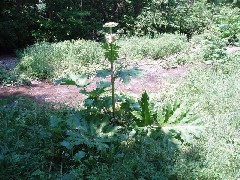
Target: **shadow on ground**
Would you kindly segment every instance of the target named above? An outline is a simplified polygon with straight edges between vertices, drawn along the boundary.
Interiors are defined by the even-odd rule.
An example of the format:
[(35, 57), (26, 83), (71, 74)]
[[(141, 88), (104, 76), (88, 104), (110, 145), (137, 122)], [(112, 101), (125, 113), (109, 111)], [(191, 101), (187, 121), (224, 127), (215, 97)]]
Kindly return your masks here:
[[(0, 129), (0, 135), (1, 139), (0, 146), (0, 176), (9, 179), (14, 179), (18, 177), (25, 178), (47, 178), (54, 179), (58, 178), (67, 179), (91, 179), (91, 178), (104, 179), (182, 179), (182, 173), (183, 169), (177, 167), (181, 160), (185, 161), (191, 161), (190, 157), (196, 156), (197, 152), (191, 148), (182, 152), (178, 143), (171, 137), (161, 130), (148, 136), (140, 136), (140, 131), (135, 134), (131, 134), (127, 129), (114, 132), (113, 124), (102, 121), (107, 115), (93, 115), (94, 119), (83, 120), (82, 112), (74, 108), (63, 107), (62, 109), (55, 109), (54, 105), (44, 102), (40, 104), (30, 96), (19, 93), (0, 100)], [(83, 152), (85, 153), (80, 162), (72, 159), (77, 152)], [(186, 166), (184, 177), (195, 177)], [(110, 128), (112, 135), (107, 138), (105, 135)]]

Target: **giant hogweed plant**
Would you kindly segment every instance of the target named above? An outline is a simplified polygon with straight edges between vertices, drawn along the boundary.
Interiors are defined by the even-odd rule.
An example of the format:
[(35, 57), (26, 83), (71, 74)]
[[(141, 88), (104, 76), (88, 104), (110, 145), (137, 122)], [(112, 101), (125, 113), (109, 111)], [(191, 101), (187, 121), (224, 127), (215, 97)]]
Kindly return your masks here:
[(114, 67), (114, 61), (119, 57), (118, 52), (118, 51), (120, 47), (115, 44), (116, 38), (116, 34), (113, 34), (112, 32), (112, 28), (117, 26), (119, 24), (112, 22), (108, 22), (110, 23), (107, 23), (103, 26), (109, 28), (109, 34), (106, 34), (106, 37), (107, 43), (104, 44), (103, 47), (105, 51), (105, 53), (104, 54), (106, 59), (110, 62), (111, 66), (111, 83), (112, 101), (112, 107), (113, 117), (114, 119), (116, 118), (115, 111), (116, 113), (115, 100), (115, 83), (116, 75)]
[[(110, 64), (110, 69), (99, 69), (94, 77), (101, 78), (100, 82), (97, 82), (95, 90), (88, 91), (87, 86), (91, 83), (87, 82), (88, 76), (86, 75), (80, 75), (70, 74), (67, 78), (60, 80), (60, 84), (71, 85), (76, 85), (80, 88), (84, 88), (80, 92), (88, 96), (85, 101), (85, 106), (89, 109), (93, 110), (94, 107), (99, 109), (99, 106), (105, 106), (103, 110), (104, 111), (109, 108), (108, 97), (100, 99), (100, 96), (109, 91), (111, 91), (111, 99), (112, 119), (113, 121), (117, 119), (116, 114), (116, 102), (115, 83), (117, 79), (124, 83), (128, 83), (131, 77), (135, 77), (140, 75), (141, 73), (139, 69), (135, 67), (129, 69), (125, 68), (123, 64), (119, 58), (119, 52), (120, 46), (116, 45), (117, 35), (113, 32), (113, 28), (117, 26), (118, 24), (114, 22), (105, 23), (103, 27), (108, 28), (109, 32), (105, 36), (106, 42), (101, 46), (104, 50), (104, 54), (105, 58)], [(110, 83), (108, 79), (107, 79), (110, 75)]]
[[(132, 101), (122, 97), (118, 97), (115, 92), (115, 83), (117, 79), (118, 79), (124, 83), (128, 83), (131, 77), (139, 75), (140, 72), (139, 69), (135, 68), (128, 69), (124, 67), (119, 59), (119, 55), (118, 51), (120, 47), (116, 43), (117, 37), (113, 32), (113, 28), (117, 26), (117, 23), (110, 22), (105, 24), (104, 27), (109, 28), (109, 33), (106, 34), (106, 41), (102, 46), (105, 52), (104, 54), (106, 59), (110, 64), (110, 68), (98, 70), (95, 76), (101, 79), (97, 84), (96, 88), (90, 91), (86, 87), (91, 83), (88, 83), (86, 75), (70, 75), (70, 79), (65, 79), (63, 83), (69, 85), (76, 85), (82, 88), (81, 93), (87, 95), (84, 106), (87, 110), (87, 115), (86, 120), (91, 121), (95, 119), (107, 120), (109, 116), (105, 116), (110, 113), (111, 113), (110, 117), (113, 122), (121, 122), (121, 116), (123, 121), (128, 120), (128, 125), (132, 124), (132, 128), (136, 129), (148, 127), (151, 129), (160, 128), (166, 124), (173, 123), (169, 121), (173, 115), (176, 122), (180, 122), (185, 118), (188, 113), (184, 111), (177, 115), (177, 118), (175, 111), (181, 106), (177, 103), (173, 105), (174, 106), (169, 105), (165, 108), (157, 112), (155, 108), (151, 105), (149, 97), (146, 92), (143, 93), (141, 99), (137, 102), (134, 100)], [(111, 91), (111, 96), (103, 96), (107, 92)], [(116, 102), (121, 102), (120, 106), (116, 106)], [(110, 77), (110, 82), (108, 78), (108, 77)]]

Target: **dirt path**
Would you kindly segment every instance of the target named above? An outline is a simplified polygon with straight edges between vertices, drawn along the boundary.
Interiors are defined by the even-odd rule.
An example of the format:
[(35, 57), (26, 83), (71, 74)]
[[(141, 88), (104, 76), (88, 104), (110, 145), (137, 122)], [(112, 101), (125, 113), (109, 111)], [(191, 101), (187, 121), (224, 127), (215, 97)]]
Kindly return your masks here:
[[(125, 85), (119, 82), (116, 83), (116, 88), (118, 92), (128, 93), (132, 94), (139, 95), (145, 90), (150, 93), (158, 93), (167, 87), (172, 86), (177, 87), (181, 82), (181, 78), (186, 75), (187, 71), (187, 67), (182, 66), (174, 69), (167, 70), (162, 68), (159, 61), (146, 60), (134, 64), (134, 66), (138, 66), (142, 70), (143, 74), (141, 77), (133, 78), (129, 84)], [(70, 106), (74, 106), (80, 103), (85, 98), (84, 95), (80, 94), (78, 88), (74, 86), (56, 85), (52, 83), (44, 82), (33, 81), (30, 86), (0, 87), (0, 98), (11, 96), (23, 96), (32, 97), (37, 100), (55, 103), (63, 103)], [(15, 63), (11, 61), (17, 62), (17, 60), (11, 57), (9, 60), (10, 65)], [(0, 62), (6, 62), (6, 56), (3, 61), (0, 57)], [(175, 79), (174, 83), (171, 83), (170, 79)]]

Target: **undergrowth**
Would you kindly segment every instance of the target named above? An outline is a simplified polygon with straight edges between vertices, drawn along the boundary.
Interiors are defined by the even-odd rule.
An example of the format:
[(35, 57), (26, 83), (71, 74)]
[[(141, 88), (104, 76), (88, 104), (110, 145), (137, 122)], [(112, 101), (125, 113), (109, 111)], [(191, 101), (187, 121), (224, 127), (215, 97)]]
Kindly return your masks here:
[[(105, 104), (99, 104), (95, 106), (87, 106), (78, 110), (77, 109), (61, 108), (57, 110), (50, 105), (46, 104), (39, 104), (30, 99), (23, 98), (1, 99), (0, 114), (0, 135), (1, 139), (0, 148), (0, 175), (6, 179), (26, 178), (75, 179), (113, 179), (134, 179), (138, 178), (147, 179), (160, 179), (170, 177), (174, 178), (178, 176), (173, 170), (174, 164), (174, 160), (183, 144), (188, 144), (188, 141), (179, 137), (181, 133), (177, 131), (164, 131), (159, 128), (156, 116), (157, 111), (151, 108), (151, 115), (154, 121), (155, 126), (138, 127), (141, 121), (129, 112), (138, 111), (144, 113), (140, 103), (143, 99), (138, 102), (131, 98), (123, 97), (117, 101), (122, 103), (117, 110), (117, 116), (121, 115), (122, 121), (111, 123), (111, 115), (106, 110)], [(157, 113), (167, 121), (161, 123), (161, 125), (166, 125), (170, 117), (174, 115), (179, 106), (169, 104)]]
[(167, 56), (172, 55), (182, 50), (187, 47), (187, 39), (184, 35), (172, 34), (161, 34), (163, 35), (159, 35), (154, 38), (146, 37), (148, 36), (142, 37), (134, 37), (122, 39), (118, 42), (121, 47), (120, 52), (121, 56), (125, 56), (129, 59), (142, 59), (146, 58), (155, 59), (159, 59)]
[[(98, 69), (106, 67), (106, 63), (104, 60), (104, 53), (101, 47), (101, 43), (93, 42), (95, 41), (75, 40), (70, 41), (66, 41), (57, 43), (41, 43), (30, 46), (21, 52), (19, 53), (21, 61), (18, 67), (21, 73), (27, 76), (32, 78), (45, 79), (58, 79), (67, 75), (71, 73), (82, 74), (88, 73), (89, 74), (94, 73)], [(186, 37), (184, 36), (172, 34), (163, 34), (155, 38), (143, 37), (135, 37), (118, 40), (121, 47), (120, 52), (120, 58), (127, 59), (128, 61), (132, 59), (141, 58), (141, 59), (146, 58), (158, 59), (175, 53), (180, 51), (186, 47)]]
[(72, 72), (79, 73), (90, 73), (95, 70), (90, 65), (95, 64), (95, 68), (97, 68), (97, 64), (102, 67), (103, 52), (99, 43), (91, 41), (79, 40), (73, 40), (71, 41), (67, 41), (56, 43), (47, 43), (43, 42), (43, 43), (36, 44), (25, 49), (20, 53), (19, 52), (21, 60), (18, 67), (21, 72), (25, 74), (29, 77), (41, 79), (50, 79), (59, 78), (68, 74)]
[[(201, 133), (201, 138), (193, 143), (186, 156), (179, 156), (176, 165), (176, 169), (180, 174), (181, 179), (193, 179), (197, 178), (206, 179), (237, 179), (240, 177), (239, 164), (240, 157), (238, 153), (240, 149), (239, 136), (240, 123), (239, 122), (239, 95), (239, 69), (240, 65), (239, 60), (239, 54), (235, 54), (230, 56), (227, 62), (223, 63), (216, 63), (210, 66), (205, 66), (194, 68), (189, 74), (183, 87), (174, 92), (174, 96), (186, 101), (188, 106), (196, 104), (194, 111), (193, 112), (202, 116), (201, 121), (205, 126), (205, 130)], [(188, 175), (191, 171), (191, 176)]]

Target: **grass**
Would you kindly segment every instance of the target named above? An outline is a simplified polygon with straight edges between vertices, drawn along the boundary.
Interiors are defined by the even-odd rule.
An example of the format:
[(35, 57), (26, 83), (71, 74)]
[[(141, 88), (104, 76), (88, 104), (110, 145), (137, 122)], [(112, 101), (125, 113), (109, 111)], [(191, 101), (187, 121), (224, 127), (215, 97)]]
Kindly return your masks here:
[[(240, 179), (240, 143), (239, 139), (240, 135), (240, 112), (239, 108), (240, 86), (239, 76), (240, 72), (239, 54), (231, 54), (223, 62), (217, 61), (209, 65), (199, 64), (191, 68), (180, 89), (171, 89), (167, 92), (159, 94), (159, 98), (153, 99), (154, 105), (164, 117), (154, 117), (161, 120), (167, 118), (167, 122), (163, 122), (163, 128), (150, 131), (146, 128), (137, 128), (127, 124), (117, 124), (109, 123), (110, 119), (106, 107), (105, 101), (101, 101), (96, 107), (91, 105), (80, 109), (72, 109), (66, 108), (54, 109), (52, 105), (35, 103), (32, 99), (0, 99), (0, 156), (0, 176), (9, 179), (23, 178), (76, 179), (112, 179), (161, 179)], [(52, 44), (43, 43), (30, 47), (23, 54), (23, 60), (18, 67), (30, 76), (41, 78), (52, 78), (61, 76), (77, 67), (79, 62), (83, 66), (100, 62), (101, 56), (101, 48), (99, 44), (88, 41), (68, 41), (60, 43)], [(138, 38), (134, 37), (128, 40), (128, 44), (124, 45), (125, 40), (120, 40), (122, 54), (129, 49), (127, 57), (136, 58), (148, 57), (150, 53), (152, 58), (157, 57), (160, 39), (168, 38), (168, 34), (153, 40), (143, 37), (138, 43)], [(137, 109), (136, 100), (124, 98), (124, 103), (119, 106), (122, 119), (127, 123), (133, 120), (131, 110)], [(71, 59), (84, 51), (85, 44), (88, 48), (82, 58), (80, 54), (77, 62), (72, 63)], [(179, 43), (177, 47), (166, 51), (164, 56), (181, 49), (183, 44)], [(172, 42), (164, 42), (162, 47), (172, 47)], [(196, 57), (191, 55), (189, 61), (197, 61)], [(51, 66), (59, 66), (55, 69), (50, 72)], [(46, 56), (46, 61), (38, 58)], [(38, 47), (42, 48), (42, 52), (38, 52)], [(153, 48), (146, 48), (145, 43)], [(51, 74), (46, 73), (42, 67), (46, 67), (46, 71)], [(77, 72), (81, 73), (83, 69), (79, 69)], [(93, 61), (88, 61), (91, 56)], [(94, 57), (88, 53), (94, 53)], [(197, 127), (203, 127), (199, 131)], [(55, 61), (56, 56), (60, 59)], [(170, 98), (171, 103), (167, 104)], [(99, 48), (99, 52), (94, 51)], [(153, 112), (152, 116), (157, 116)], [(34, 70), (35, 66), (39, 68)]]
[[(177, 166), (178, 172), (181, 172), (181, 178), (186, 179), (190, 178), (195, 179), (195, 178), (208, 179), (237, 179), (240, 177), (239, 164), (240, 158), (239, 154), (240, 148), (239, 140), (240, 132), (240, 125), (239, 121), (240, 117), (239, 106), (239, 71), (240, 64), (238, 60), (240, 55), (233, 55), (229, 61), (223, 64), (217, 64), (210, 66), (199, 67), (191, 71), (191, 72), (187, 78), (186, 83), (175, 95), (175, 96), (188, 102), (188, 106), (197, 103), (198, 105), (195, 109), (195, 113), (202, 116), (202, 123), (205, 127), (200, 139), (196, 140), (188, 151), (190, 153), (185, 157), (179, 156)], [(192, 172), (191, 176), (188, 175)]]
[(133, 37), (119, 40), (119, 45), (121, 46), (120, 53), (123, 57), (124, 55), (129, 59), (142, 59), (146, 58), (155, 59), (159, 59), (167, 56), (172, 55), (182, 50), (187, 47), (187, 39), (184, 35), (172, 34), (163, 34), (154, 38), (150, 38), (146, 36), (144, 37)]
[[(64, 42), (49, 44), (51, 43), (44, 43), (36, 44), (27, 48), (21, 53), (20, 52), (21, 61), (18, 67), (21, 72), (25, 74), (29, 77), (41, 79), (49, 79), (60, 78), (72, 72), (77, 73), (85, 73), (95, 71), (88, 67), (93, 64), (100, 64), (103, 59), (103, 52), (99, 43), (91, 41), (80, 40), (72, 41), (64, 41)], [(97, 66), (94, 67), (97, 68)]]
[[(164, 179), (168, 178), (177, 179), (236, 179), (240, 177), (239, 165), (240, 157), (238, 152), (240, 151), (239, 133), (240, 125), (239, 120), (240, 116), (239, 105), (239, 73), (240, 64), (238, 61), (239, 55), (235, 54), (225, 63), (220, 63), (212, 65), (201, 65), (194, 68), (188, 74), (182, 87), (168, 94), (173, 99), (177, 99), (181, 104), (179, 110), (192, 109), (186, 117), (176, 124), (173, 124), (173, 130), (167, 131), (161, 131), (148, 136), (139, 130), (133, 138), (126, 138), (131, 134), (127, 129), (123, 129), (112, 136), (110, 142), (105, 140), (100, 129), (92, 129), (90, 134), (83, 137), (87, 138), (85, 149), (88, 153), (80, 162), (74, 163), (69, 156), (69, 151), (60, 144), (67, 139), (67, 132), (72, 131), (68, 126), (69, 121), (72, 122), (75, 116), (79, 117), (78, 110), (64, 109), (57, 110), (48, 105), (40, 105), (29, 99), (17, 99), (1, 100), (0, 116), (1, 120), (0, 136), (2, 140), (1, 145), (0, 157), (1, 165), (4, 170), (0, 172), (6, 178), (13, 179), (18, 176), (29, 178), (62, 178), (109, 179), (114, 176), (117, 179)], [(197, 123), (205, 128), (197, 134), (192, 128), (190, 133), (196, 134), (189, 140), (186, 133), (190, 130), (184, 127), (190, 127), (192, 122), (186, 120), (198, 114)], [(109, 147), (106, 150), (100, 149), (106, 145)], [(88, 139), (91, 135), (96, 141)], [(165, 125), (164, 129), (170, 128)], [(158, 102), (154, 101), (156, 106)], [(95, 130), (101, 134), (95, 133)], [(181, 122), (185, 120), (185, 124)], [(83, 128), (81, 132), (85, 132)]]
[[(67, 41), (52, 44), (48, 43), (44, 43), (36, 44), (25, 49), (20, 55), (21, 61), (18, 67), (21, 73), (26, 75), (28, 77), (42, 79), (58, 79), (67, 75), (74, 72), (79, 74), (88, 73), (93, 73), (98, 69), (103, 67), (107, 64), (104, 60), (104, 53), (101, 44), (93, 41), (77, 40)], [(186, 37), (180, 35), (170, 34), (164, 34), (153, 39), (146, 37), (134, 37), (126, 39), (120, 39), (117, 43), (121, 46), (120, 53), (119, 51), (121, 57), (125, 57), (129, 60), (139, 58), (141, 59), (146, 58), (158, 59), (173, 54), (182, 50), (187, 45)]]

